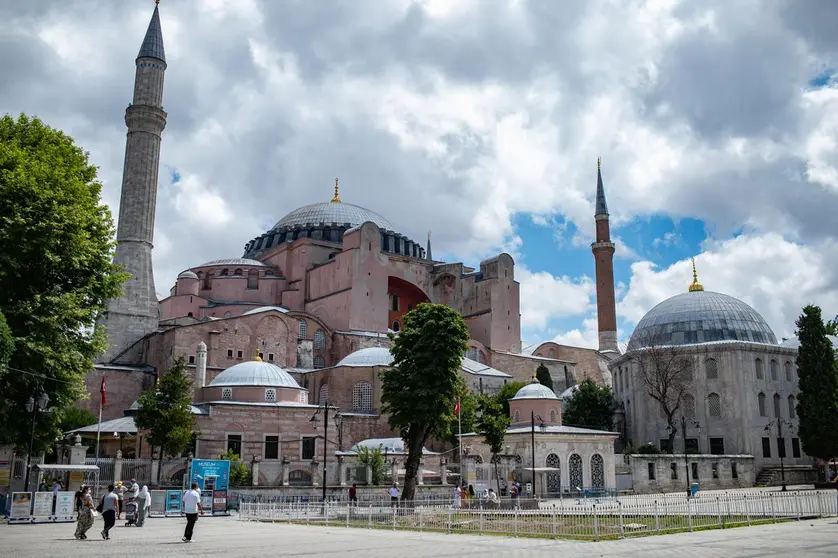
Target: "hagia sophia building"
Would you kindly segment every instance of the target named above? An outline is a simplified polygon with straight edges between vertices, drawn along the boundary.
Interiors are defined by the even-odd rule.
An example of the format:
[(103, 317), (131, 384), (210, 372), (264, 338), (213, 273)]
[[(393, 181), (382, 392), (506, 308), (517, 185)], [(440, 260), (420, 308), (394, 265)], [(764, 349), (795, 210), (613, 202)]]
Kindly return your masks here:
[[(628, 440), (657, 443), (667, 435), (638, 385), (627, 378), (631, 359), (618, 348), (613, 267), (614, 252), (601, 169), (597, 173), (595, 205), (596, 238), (592, 246), (595, 264), (599, 338), (598, 350), (547, 342), (522, 352), (519, 290), (513, 257), (504, 253), (481, 262), (477, 268), (433, 259), (430, 233), (422, 244), (388, 219), (341, 196), (338, 183), (325, 185), (322, 200), (290, 211), (269, 230), (244, 244), (243, 254), (193, 265), (182, 271), (164, 299), (158, 301), (151, 267), (161, 140), (167, 116), (162, 107), (166, 60), (158, 10), (156, 6), (136, 61), (134, 96), (124, 115), (128, 130), (119, 213), (115, 260), (131, 274), (120, 297), (111, 301), (99, 325), (106, 328), (110, 347), (85, 380), (91, 398), (79, 403), (97, 414), (102, 376), (106, 378), (108, 396), (103, 419), (113, 421), (136, 409), (136, 399), (181, 356), (186, 360), (195, 385), (194, 406), (199, 434), (194, 455), (212, 458), (230, 448), (242, 455), (299, 463), (301, 469), (315, 457), (310, 417), (325, 402), (341, 410), (341, 431), (327, 433), (341, 451), (365, 440), (397, 437), (378, 410), (380, 395), (379, 371), (391, 363), (388, 332), (398, 333), (404, 315), (422, 302), (443, 303), (462, 314), (472, 337), (460, 371), (472, 392), (493, 393), (509, 381), (529, 381), (539, 364), (549, 368), (556, 394), (569, 393), (585, 378), (614, 387), (620, 410), (616, 429)], [(792, 380), (795, 349), (778, 345), (773, 333), (755, 311), (737, 299), (694, 289), (665, 301), (640, 323), (667, 327), (674, 343), (691, 345), (702, 380), (691, 411), (706, 418), (707, 435), (729, 441), (691, 440), (705, 453), (724, 447), (723, 453), (760, 453), (765, 443), (761, 425), (772, 411), (787, 413), (797, 387)], [(752, 366), (744, 362), (753, 355), (762, 367), (757, 377), (778, 384), (758, 388), (743, 374), (730, 384), (724, 379), (727, 369)], [(148, 456), (141, 438), (130, 452)], [(288, 475), (289, 467), (276, 467), (274, 475)], [(640, 349), (633, 337), (628, 351)], [(683, 317), (691, 310), (699, 320)]]

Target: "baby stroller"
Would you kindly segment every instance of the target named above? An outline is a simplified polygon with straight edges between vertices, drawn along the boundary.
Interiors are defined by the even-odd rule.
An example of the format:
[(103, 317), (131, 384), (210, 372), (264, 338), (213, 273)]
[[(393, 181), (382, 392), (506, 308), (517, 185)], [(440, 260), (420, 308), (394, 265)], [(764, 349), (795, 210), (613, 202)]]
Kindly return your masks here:
[(138, 518), (138, 505), (133, 497), (125, 502), (124, 507), (125, 516), (126, 520), (125, 526), (128, 527), (132, 526), (136, 526)]

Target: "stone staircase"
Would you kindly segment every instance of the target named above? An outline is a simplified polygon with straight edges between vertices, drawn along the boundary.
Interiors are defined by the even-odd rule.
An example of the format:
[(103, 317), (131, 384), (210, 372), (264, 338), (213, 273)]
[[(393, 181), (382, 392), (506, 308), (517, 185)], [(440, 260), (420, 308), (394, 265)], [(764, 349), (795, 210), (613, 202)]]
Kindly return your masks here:
[(758, 475), (755, 482), (755, 487), (766, 487), (774, 484), (774, 480), (776, 473), (776, 471), (772, 469), (763, 469)]

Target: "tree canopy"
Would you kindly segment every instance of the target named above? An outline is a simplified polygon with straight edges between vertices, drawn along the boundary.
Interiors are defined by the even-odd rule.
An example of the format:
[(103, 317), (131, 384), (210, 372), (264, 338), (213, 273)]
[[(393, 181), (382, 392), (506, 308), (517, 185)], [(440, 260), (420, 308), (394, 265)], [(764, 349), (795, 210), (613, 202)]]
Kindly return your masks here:
[(416, 479), (424, 445), (429, 437), (444, 439), (449, 435), (452, 416), (457, 400), (463, 389), (463, 381), (459, 373), (470, 335), (464, 320), (456, 311), (444, 305), (424, 303), (404, 315), (401, 332), (390, 335), (393, 358), (392, 368), (385, 370), (381, 373), (382, 392), (381, 411), (389, 416), (389, 426), (399, 431), (407, 446), (408, 455), (405, 465), (405, 482), (402, 493), (403, 500), (412, 500), (415, 492)]
[[(97, 169), (89, 163), (87, 154), (66, 135), (43, 124), (40, 119), (0, 117), (0, 286), (0, 308), (14, 343), (6, 368), (0, 368), (0, 444), (11, 444), (22, 450), (28, 446), (32, 416), (21, 410), (37, 388), (49, 395), (51, 409), (64, 409), (86, 395), (83, 381), (94, 359), (105, 350), (105, 336), (93, 326), (108, 300), (119, 295), (125, 277), (112, 262), (114, 243), (114, 226), (109, 209), (101, 200), (101, 184), (97, 179)], [(38, 413), (34, 451), (43, 451), (59, 434), (60, 413)]]
[(542, 363), (537, 367), (536, 372), (536, 379), (543, 385), (549, 388), (554, 391), (554, 387), (551, 375), (548, 368)]
[(796, 409), (799, 419), (799, 434), (803, 449), (807, 454), (827, 461), (838, 455), (838, 374), (834, 349), (831, 342), (827, 337), (827, 330), (821, 315), (821, 308), (808, 304), (796, 322), (797, 332), (800, 344), (796, 361), (798, 372), (799, 392)]
[(510, 382), (501, 387), (497, 395), (495, 396), (498, 402), (502, 407), (505, 414), (509, 417), (510, 413), (509, 400), (515, 396), (519, 390), (526, 386), (527, 384), (523, 382), (516, 381)]
[(562, 416), (562, 421), (564, 425), (576, 426), (611, 431), (613, 427), (613, 417), (615, 409), (614, 396), (610, 387), (600, 386), (589, 378), (583, 381), (570, 399), (565, 401)]
[(496, 456), (503, 452), (506, 431), (512, 421), (508, 412), (504, 412), (503, 405), (497, 396), (481, 395), (478, 399), (478, 407), (476, 425), (476, 432), (481, 435), (488, 446), (493, 458), (492, 460), (495, 464), (495, 473), (496, 481), (500, 487), (500, 480)]
[(838, 336), (838, 315), (831, 320), (827, 321), (825, 325), (827, 335)]
[(136, 428), (147, 431), (147, 441), (153, 447), (160, 448), (160, 458), (164, 455), (177, 456), (184, 452), (193, 439), (194, 417), (191, 410), (193, 387), (191, 379), (187, 373), (186, 363), (183, 357), (179, 357), (165, 374), (157, 380), (157, 384), (142, 394), (138, 401), (139, 407), (135, 419)]

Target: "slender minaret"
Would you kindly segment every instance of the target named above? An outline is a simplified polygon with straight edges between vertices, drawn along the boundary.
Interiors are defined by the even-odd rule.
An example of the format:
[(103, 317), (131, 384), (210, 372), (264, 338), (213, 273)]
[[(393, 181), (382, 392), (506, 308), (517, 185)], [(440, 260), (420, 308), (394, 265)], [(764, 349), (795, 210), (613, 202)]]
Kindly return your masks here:
[(428, 261), (433, 261), (431, 243), (431, 231), (429, 229), (428, 233), (427, 240), (426, 257)]
[(609, 218), (601, 172), (601, 161), (598, 157), (597, 166), (597, 185), (595, 215), (596, 229), (596, 240), (592, 245), (595, 264), (599, 351), (619, 351), (617, 340), (616, 311), (614, 283), (613, 260), (615, 245), (611, 242)]
[(161, 136), (166, 124), (166, 114), (162, 108), (163, 87), (166, 64), (158, 7), (156, 5), (137, 59), (133, 101), (126, 110), (125, 121), (128, 128), (120, 202), (115, 263), (120, 264), (130, 277), (123, 286), (123, 295), (111, 301), (101, 323), (107, 330), (109, 348), (101, 360), (108, 362), (145, 335), (158, 329), (158, 304), (154, 282), (152, 264), (153, 236), (155, 220)]

